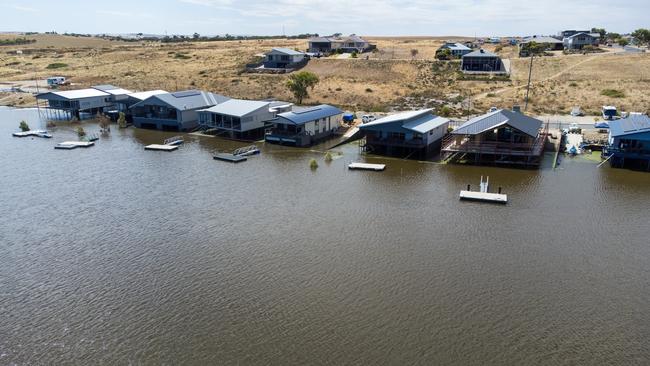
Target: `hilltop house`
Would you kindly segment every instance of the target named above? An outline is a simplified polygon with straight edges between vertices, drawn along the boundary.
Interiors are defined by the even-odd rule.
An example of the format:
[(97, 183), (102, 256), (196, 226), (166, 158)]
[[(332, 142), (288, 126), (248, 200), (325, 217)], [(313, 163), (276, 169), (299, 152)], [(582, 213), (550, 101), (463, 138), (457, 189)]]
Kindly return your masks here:
[(360, 53), (368, 51), (374, 48), (374, 45), (369, 44), (369, 42), (354, 34), (347, 37), (342, 37), (338, 36), (318, 37), (311, 38), (308, 43), (308, 52), (322, 54), (330, 54), (338, 51), (347, 52), (356, 52)]
[(609, 127), (608, 146), (603, 152), (603, 156), (610, 156), (610, 163), (612, 167), (637, 169), (641, 170), (650, 171), (650, 117), (638, 114), (632, 114), (627, 117), (609, 122)]
[(331, 136), (340, 126), (340, 122), (343, 112), (339, 109), (333, 106), (325, 104), (302, 109), (293, 108), (295, 110), (278, 114), (276, 119), (272, 121), (272, 127), (265, 137), (265, 141), (273, 143), (287, 144), (301, 147), (311, 145), (316, 142), (323, 140)]
[(436, 51), (436, 57), (445, 50), (449, 50), (452, 57), (456, 58), (460, 58), (465, 55), (472, 52), (471, 48), (465, 45), (460, 43), (446, 42)]
[(462, 72), (477, 73), (506, 73), (505, 68), (501, 59), (495, 54), (482, 49), (479, 50), (468, 53), (462, 56), (461, 67)]
[(567, 37), (563, 39), (564, 48), (570, 50), (579, 50), (587, 46), (591, 46), (595, 47), (599, 46), (600, 34), (596, 33), (578, 33)]
[(546, 135), (539, 132), (543, 122), (518, 112), (506, 110), (498, 110), (493, 112), (473, 118), (461, 125), (444, 138), (442, 145), (443, 155), (452, 162), (464, 161), (476, 164), (489, 164), (528, 167), (536, 167), (540, 166)]
[(216, 134), (237, 139), (256, 139), (264, 136), (265, 129), (276, 116), (279, 111), (291, 110), (292, 103), (265, 101), (258, 101), (235, 99), (231, 99), (215, 106), (205, 109), (199, 111), (199, 125), (207, 129), (216, 129)]
[(186, 131), (191, 130), (198, 126), (198, 111), (202, 109), (208, 108), (224, 102), (230, 99), (224, 96), (198, 90), (189, 90), (178, 92), (152, 95), (130, 107), (133, 115), (133, 122), (136, 127), (176, 131)]
[(67, 118), (75, 117), (81, 120), (81, 113), (97, 114), (116, 107), (116, 102), (124, 100), (131, 91), (123, 89), (110, 85), (101, 85), (85, 89), (62, 91), (53, 91), (39, 94), (35, 97), (39, 100), (44, 100), (48, 102), (45, 108), (59, 111), (63, 111)]
[(432, 114), (432, 109), (424, 109), (424, 110), (405, 112), (385, 117), (359, 126), (366, 140), (365, 150), (372, 153), (403, 158), (409, 157), (421, 159), (425, 159), (439, 153), (442, 139), (447, 132), (450, 120)]
[(265, 54), (265, 58), (263, 64), (264, 68), (294, 69), (304, 66), (307, 60), (305, 53), (286, 48), (273, 48), (271, 51)]
[(529, 56), (528, 48), (532, 42), (540, 45), (546, 51), (560, 51), (564, 49), (563, 41), (552, 37), (544, 36), (538, 36), (534, 35), (536, 36), (527, 37), (522, 40), (519, 44), (519, 57), (525, 57)]

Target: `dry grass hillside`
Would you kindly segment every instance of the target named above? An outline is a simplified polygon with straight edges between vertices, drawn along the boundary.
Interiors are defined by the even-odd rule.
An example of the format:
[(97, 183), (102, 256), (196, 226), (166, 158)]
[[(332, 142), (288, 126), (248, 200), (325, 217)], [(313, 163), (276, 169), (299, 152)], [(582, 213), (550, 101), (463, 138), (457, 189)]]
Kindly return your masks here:
[[(30, 80), (56, 75), (66, 76), (73, 84), (70, 88), (78, 88), (101, 83), (109, 83), (133, 90), (162, 89), (171, 91), (192, 88), (204, 89), (233, 97), (250, 99), (271, 97), (286, 100), (292, 99), (285, 86), (287, 76), (243, 73), (245, 64), (254, 61), (257, 55), (275, 47), (306, 48), (306, 40), (284, 40), (197, 42), (178, 44), (112, 42), (95, 38), (35, 35), (36, 42), (28, 45), (0, 47), (0, 81)], [(423, 37), (370, 38), (379, 47), (377, 52), (362, 55), (356, 59), (339, 59), (335, 56), (311, 61), (304, 69), (319, 74), (321, 80), (305, 103), (332, 103), (350, 110), (380, 111), (424, 107), (439, 107), (446, 103), (453, 114), (459, 114), (468, 107), (470, 95), (474, 110), (480, 112), (492, 106), (508, 107), (523, 103), (529, 59), (512, 58), (512, 75), (510, 79), (493, 79), (470, 80), (458, 72), (459, 63), (434, 61), (433, 55), (445, 38)], [(567, 112), (574, 104), (594, 113), (604, 104), (616, 104), (627, 110), (647, 110), (650, 106), (650, 97), (647, 93), (650, 80), (650, 55), (617, 55), (613, 54), (564, 56), (560, 55), (535, 59), (530, 109), (539, 113)], [(614, 89), (624, 93), (624, 98), (612, 98), (600, 94), (603, 89)], [(500, 47), (498, 52), (505, 57), (515, 57), (515, 47)], [(21, 100), (9, 99), (0, 103), (29, 104), (33, 100), (26, 97)], [(412, 57), (412, 49), (419, 51)]]

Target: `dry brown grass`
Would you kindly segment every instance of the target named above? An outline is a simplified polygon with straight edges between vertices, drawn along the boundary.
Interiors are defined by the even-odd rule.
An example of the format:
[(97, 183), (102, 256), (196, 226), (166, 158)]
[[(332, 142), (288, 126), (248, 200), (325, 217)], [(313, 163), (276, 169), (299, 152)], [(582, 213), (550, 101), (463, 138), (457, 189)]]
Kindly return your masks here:
[[(91, 38), (38, 35), (36, 44), (0, 48), (0, 80), (21, 80), (47, 77), (56, 74), (66, 76), (73, 84), (70, 89), (102, 83), (110, 83), (134, 90), (163, 89), (171, 91), (192, 88), (204, 89), (233, 97), (251, 99), (272, 97), (287, 100), (292, 99), (285, 86), (287, 76), (242, 73), (245, 64), (255, 60), (255, 55), (275, 47), (306, 48), (306, 40), (231, 41), (176, 44), (142, 43), (121, 43)], [(457, 100), (459, 96), (473, 96), (473, 107), (480, 112), (492, 106), (509, 107), (514, 104), (523, 104), (529, 59), (512, 58), (512, 77), (510, 81), (462, 81), (458, 79), (457, 63), (435, 62), (433, 58), (435, 51), (447, 37), (370, 37), (378, 46), (378, 52), (361, 55), (358, 59), (341, 60), (333, 58), (312, 60), (305, 69), (319, 75), (321, 80), (305, 103), (330, 103), (354, 110), (384, 109), (388, 106), (404, 106), (405, 97), (418, 97), (426, 105), (432, 100)], [(650, 55), (560, 55), (536, 59), (533, 77), (534, 83), (531, 93), (531, 110), (541, 113), (567, 112), (574, 104), (589, 112), (598, 111), (603, 104), (616, 104), (627, 110), (648, 110), (650, 103), (647, 92), (650, 80)], [(599, 94), (604, 89), (616, 89), (625, 92), (626, 98), (612, 100)], [(498, 52), (505, 57), (515, 57), (516, 47), (506, 46)], [(47, 65), (58, 62), (67, 63), (68, 67), (56, 70), (46, 70)], [(416, 60), (411, 60), (411, 49), (418, 49)], [(8, 52), (21, 48), (24, 53), (19, 56)], [(18, 104), (30, 104), (30, 98), (23, 98)], [(458, 111), (461, 105), (451, 103)], [(486, 49), (495, 50), (490, 44)]]

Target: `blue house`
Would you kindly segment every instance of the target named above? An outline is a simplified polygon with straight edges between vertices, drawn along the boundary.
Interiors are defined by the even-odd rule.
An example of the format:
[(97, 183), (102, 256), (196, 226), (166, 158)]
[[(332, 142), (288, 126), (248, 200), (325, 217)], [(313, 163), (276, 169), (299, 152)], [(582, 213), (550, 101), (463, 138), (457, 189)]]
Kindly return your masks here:
[(603, 156), (608, 156), (612, 167), (633, 169), (650, 171), (650, 117), (638, 114), (634, 114), (622, 119), (614, 120), (609, 122), (610, 127), (608, 139), (608, 146), (603, 152)]
[(279, 69), (295, 69), (304, 66), (307, 61), (306, 54), (289, 48), (273, 48), (271, 51), (265, 54), (265, 59), (263, 63), (264, 68)]
[(456, 58), (460, 58), (465, 55), (472, 52), (472, 49), (463, 44), (459, 43), (447, 42), (441, 46), (436, 52), (436, 57), (445, 50), (449, 50), (451, 56)]
[(228, 138), (249, 140), (262, 138), (265, 133), (265, 128), (270, 125), (270, 122), (276, 118), (277, 113), (291, 110), (292, 103), (273, 101), (259, 101), (235, 99), (231, 99), (213, 107), (199, 111), (199, 124), (207, 129), (213, 129), (217, 134)]
[(442, 140), (446, 133), (449, 125), (449, 120), (432, 114), (432, 109), (426, 109), (415, 111), (405, 112), (385, 117), (359, 126), (366, 140), (365, 150), (372, 153), (403, 158), (409, 157), (423, 159), (430, 157), (439, 153)]
[(272, 127), (265, 137), (265, 141), (273, 143), (287, 144), (301, 147), (308, 146), (332, 136), (339, 128), (343, 111), (333, 106), (324, 104), (313, 107), (303, 108), (294, 107), (293, 111), (278, 114), (276, 119), (272, 121)]
[(229, 100), (230, 98), (217, 94), (198, 90), (189, 90), (187, 91), (168, 93), (164, 93), (153, 95), (131, 106), (134, 125), (139, 128), (146, 128), (175, 131), (187, 131), (196, 128), (199, 124), (198, 110), (205, 109), (211, 107)]

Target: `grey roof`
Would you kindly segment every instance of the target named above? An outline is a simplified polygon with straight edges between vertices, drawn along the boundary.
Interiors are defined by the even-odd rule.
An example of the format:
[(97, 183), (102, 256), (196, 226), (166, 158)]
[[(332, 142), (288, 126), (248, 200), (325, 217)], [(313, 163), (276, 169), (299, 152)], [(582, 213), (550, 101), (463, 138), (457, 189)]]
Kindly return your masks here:
[(133, 93), (132, 91), (111, 85), (99, 85), (95, 86), (92, 86), (93, 89), (96, 89), (107, 93), (113, 95), (124, 95)]
[(198, 90), (189, 90), (186, 91), (154, 95), (134, 105), (145, 104), (146, 101), (154, 98), (159, 100), (178, 110), (185, 110), (207, 108), (224, 102), (231, 99), (222, 95), (212, 93)]
[(131, 97), (140, 101), (144, 100), (152, 96), (162, 94), (168, 93), (167, 91), (161, 90), (153, 90), (149, 91), (137, 92), (129, 94), (129, 97)]
[(520, 113), (507, 110), (497, 110), (497, 111), (476, 117), (466, 122), (450, 133), (457, 135), (477, 135), (489, 130), (506, 124), (532, 137), (536, 137), (542, 124), (542, 121), (525, 115)]
[(202, 110), (200, 112), (207, 112), (232, 116), (242, 117), (261, 108), (266, 108), (267, 110), (271, 102), (234, 99), (230, 99), (210, 108)]
[(278, 114), (278, 120), (275, 122), (284, 123), (288, 123), (298, 125), (304, 124), (311, 121), (344, 113), (339, 109), (330, 105), (323, 104), (317, 106), (299, 110), (295, 110), (288, 112)]
[(460, 50), (461, 51), (471, 51), (471, 48), (468, 47), (463, 44), (459, 43), (453, 43), (449, 42), (440, 47), (442, 48), (440, 49)]
[(498, 55), (482, 49), (481, 49), (469, 53), (463, 56), (463, 58), (468, 57), (498, 57)]
[(541, 43), (551, 43), (549, 44), (558, 43), (563, 43), (562, 40), (547, 36), (530, 36), (532, 37), (527, 37), (523, 39), (520, 43), (523, 44), (532, 42)]
[(54, 95), (66, 99), (71, 100), (87, 98), (95, 97), (110, 96), (110, 94), (94, 88), (86, 88), (88, 89), (83, 89), (63, 91), (55, 91), (38, 94), (37, 97), (39, 99), (48, 99), (46, 95)]
[(309, 42), (321, 42), (325, 43), (327, 42), (331, 42), (330, 38), (326, 37), (314, 37), (309, 39)]
[(650, 132), (650, 117), (643, 115), (630, 115), (626, 118), (612, 121), (609, 122), (611, 136), (615, 137), (640, 133)]
[(273, 52), (273, 51), (289, 55), (303, 55), (304, 53), (292, 49), (286, 48), (273, 48), (271, 52)]
[(384, 117), (374, 121), (360, 125), (359, 127), (361, 130), (368, 129), (372, 130), (374, 127), (397, 122), (403, 122), (402, 127), (408, 130), (420, 133), (424, 133), (449, 122), (449, 120), (442, 117), (436, 116), (431, 113), (432, 109), (426, 109), (422, 110), (404, 112)]
[(91, 87), (102, 91), (107, 91), (116, 89), (120, 89), (120, 88), (109, 84), (105, 84), (103, 85), (98, 85)]
[(580, 32), (582, 33), (577, 33), (566, 38), (574, 38), (580, 36), (588, 36), (594, 38), (600, 38), (600, 34), (592, 33)]
[(349, 36), (342, 39), (347, 42), (363, 43), (367, 43), (367, 41), (366, 41), (360, 37), (354, 34), (353, 34)]

